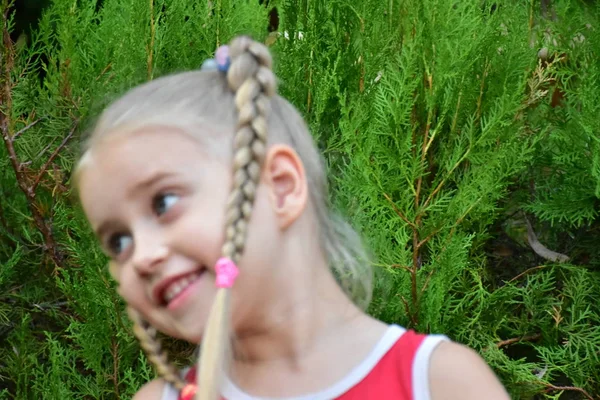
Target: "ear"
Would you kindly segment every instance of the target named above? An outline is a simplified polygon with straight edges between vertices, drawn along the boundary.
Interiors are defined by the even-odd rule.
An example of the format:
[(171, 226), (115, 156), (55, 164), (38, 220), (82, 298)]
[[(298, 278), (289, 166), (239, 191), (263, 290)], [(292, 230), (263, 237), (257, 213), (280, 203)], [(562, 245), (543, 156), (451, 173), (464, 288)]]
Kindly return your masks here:
[(273, 145), (268, 150), (265, 159), (263, 170), (263, 180), (267, 187), (272, 207), (280, 223), (280, 228), (285, 229), (289, 227), (302, 213), (306, 206), (308, 198), (308, 186), (303, 164), (297, 153), (290, 147), (286, 145)]

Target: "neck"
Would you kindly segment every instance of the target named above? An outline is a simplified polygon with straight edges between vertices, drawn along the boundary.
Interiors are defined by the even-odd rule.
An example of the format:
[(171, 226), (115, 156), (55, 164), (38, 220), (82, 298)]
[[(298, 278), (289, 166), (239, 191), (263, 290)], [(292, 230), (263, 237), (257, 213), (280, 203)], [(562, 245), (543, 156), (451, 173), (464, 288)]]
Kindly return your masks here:
[(288, 301), (283, 304), (274, 304), (260, 316), (260, 321), (255, 321), (251, 329), (236, 332), (234, 348), (234, 356), (236, 363), (249, 364), (264, 364), (272, 362), (284, 362), (292, 364), (297, 362), (304, 356), (318, 350), (321, 344), (341, 327), (348, 324), (364, 314), (346, 297), (331, 275), (327, 273), (319, 283), (317, 292), (315, 287), (307, 288), (308, 296), (299, 296), (298, 293), (287, 292)]
[(278, 267), (274, 277), (275, 284), (260, 288), (262, 297), (266, 300), (260, 304), (252, 304), (252, 308), (247, 315), (248, 323), (237, 325), (233, 349), (234, 366), (262, 366), (283, 364), (293, 369), (302, 363), (302, 359), (318, 351), (343, 328), (367, 317), (346, 295), (336, 281), (319, 249), (305, 244), (288, 244), (282, 254), (286, 254), (286, 259), (277, 261)]

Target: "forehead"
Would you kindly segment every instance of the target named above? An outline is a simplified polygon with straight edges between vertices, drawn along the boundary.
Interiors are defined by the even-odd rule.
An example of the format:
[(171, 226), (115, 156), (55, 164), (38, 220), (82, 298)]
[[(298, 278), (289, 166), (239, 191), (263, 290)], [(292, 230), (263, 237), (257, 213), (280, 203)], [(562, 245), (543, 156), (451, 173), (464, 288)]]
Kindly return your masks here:
[(206, 158), (206, 153), (202, 148), (199, 142), (189, 135), (181, 132), (163, 129), (154, 128), (150, 130), (138, 131), (121, 135), (116, 135), (97, 143), (88, 153), (86, 159), (82, 162), (80, 175), (82, 183), (93, 177), (100, 178), (107, 175), (112, 178), (116, 177), (112, 173), (119, 172), (119, 176), (134, 178), (165, 169), (174, 169), (180, 168), (191, 160), (201, 160)]
[(78, 179), (79, 193), (83, 207), (91, 222), (102, 217), (107, 211), (116, 210), (118, 203), (130, 199), (134, 187), (160, 174), (171, 174), (191, 176), (198, 174), (215, 164), (208, 162), (210, 158), (197, 140), (185, 133), (160, 129), (152, 129), (114, 136), (95, 144), (81, 161)]

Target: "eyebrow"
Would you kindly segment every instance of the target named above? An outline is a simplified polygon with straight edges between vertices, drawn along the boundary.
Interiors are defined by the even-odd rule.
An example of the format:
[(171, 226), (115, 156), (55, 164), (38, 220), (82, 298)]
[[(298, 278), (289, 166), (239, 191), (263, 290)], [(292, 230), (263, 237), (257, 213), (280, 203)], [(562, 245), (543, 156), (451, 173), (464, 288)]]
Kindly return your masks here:
[(158, 182), (166, 178), (174, 175), (174, 172), (160, 171), (154, 171), (146, 177), (135, 184), (128, 192), (128, 197), (132, 196), (136, 192), (140, 190), (145, 190), (152, 186)]
[[(127, 193), (128, 197), (130, 197), (138, 191), (147, 189), (155, 184), (160, 181), (166, 178), (174, 175), (174, 173), (165, 171), (155, 171), (150, 174), (146, 177), (135, 184)], [(106, 231), (107, 231), (118, 225), (117, 221), (112, 220), (108, 220), (99, 225), (99, 226), (95, 231), (97, 237), (102, 238)]]

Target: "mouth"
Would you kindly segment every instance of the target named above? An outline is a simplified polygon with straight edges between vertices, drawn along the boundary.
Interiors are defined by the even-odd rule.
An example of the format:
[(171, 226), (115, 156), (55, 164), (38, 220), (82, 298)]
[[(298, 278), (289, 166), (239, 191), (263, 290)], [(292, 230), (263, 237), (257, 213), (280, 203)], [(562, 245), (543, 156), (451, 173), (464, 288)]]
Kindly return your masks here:
[(168, 307), (170, 303), (171, 303), (179, 297), (208, 270), (204, 267), (199, 268), (201, 269), (187, 273), (167, 278), (160, 283), (155, 290), (155, 299), (160, 306)]

